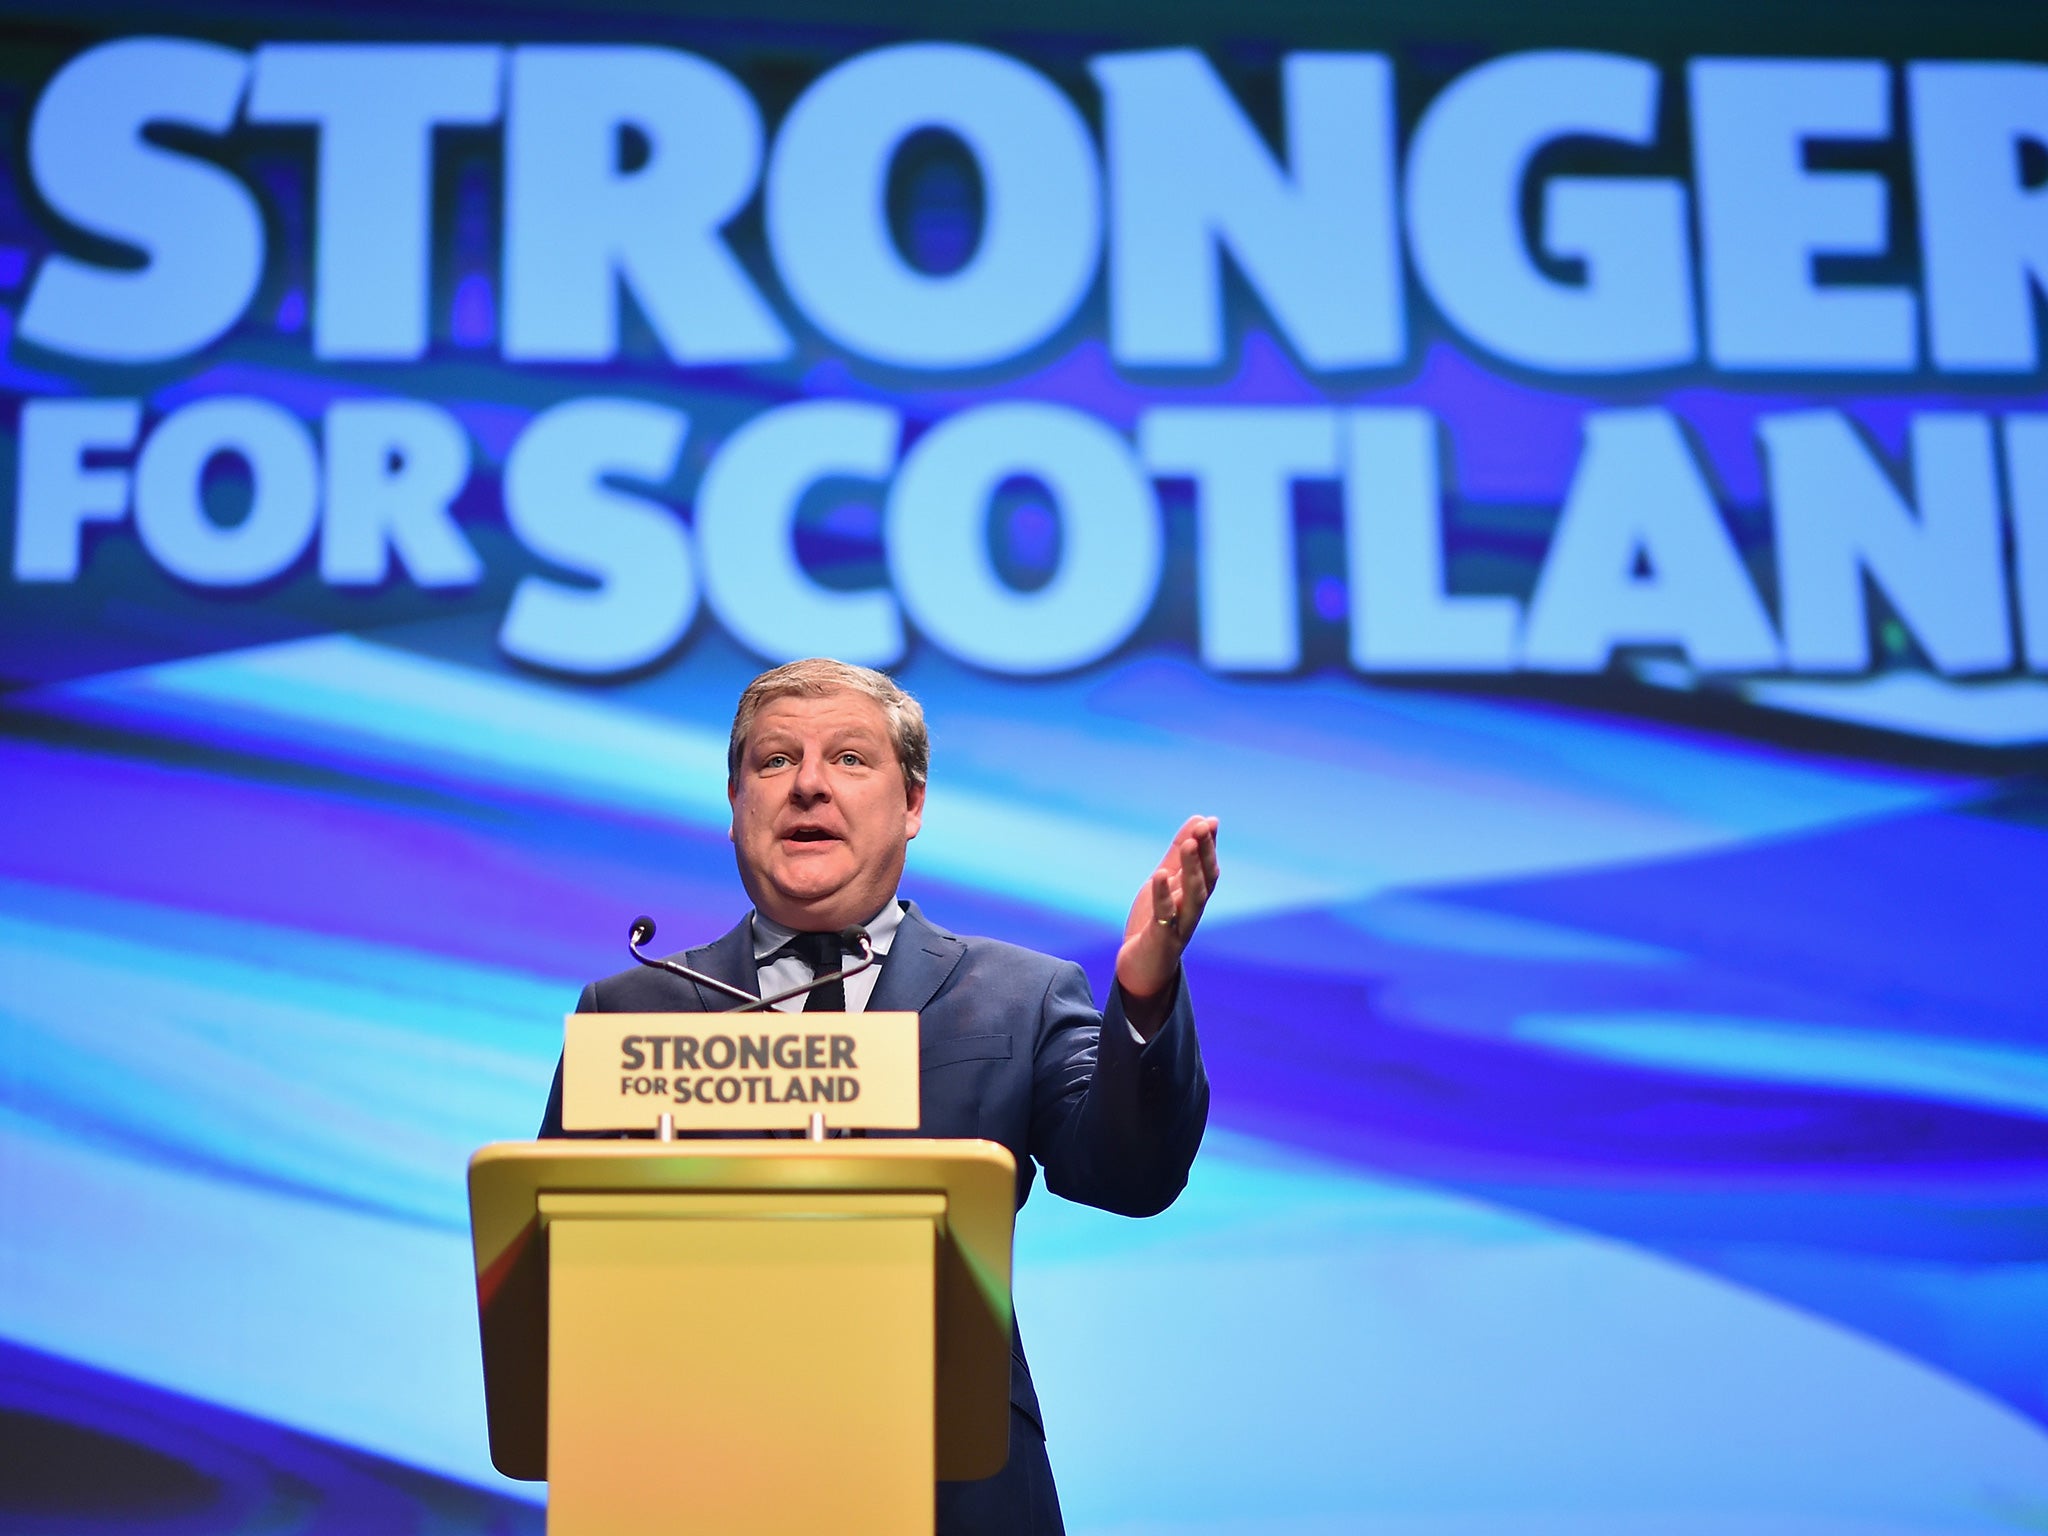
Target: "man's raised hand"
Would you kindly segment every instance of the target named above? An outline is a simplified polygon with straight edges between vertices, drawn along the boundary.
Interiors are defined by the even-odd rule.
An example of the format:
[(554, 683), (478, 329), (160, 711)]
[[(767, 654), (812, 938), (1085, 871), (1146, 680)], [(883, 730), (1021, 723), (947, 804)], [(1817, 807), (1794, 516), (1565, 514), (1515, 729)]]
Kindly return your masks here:
[(1220, 876), (1217, 852), (1218, 819), (1210, 816), (1189, 817), (1133, 904), (1116, 962), (1116, 977), (1130, 1022), (1148, 1039), (1164, 1022), (1171, 1002), (1183, 952), (1191, 939)]

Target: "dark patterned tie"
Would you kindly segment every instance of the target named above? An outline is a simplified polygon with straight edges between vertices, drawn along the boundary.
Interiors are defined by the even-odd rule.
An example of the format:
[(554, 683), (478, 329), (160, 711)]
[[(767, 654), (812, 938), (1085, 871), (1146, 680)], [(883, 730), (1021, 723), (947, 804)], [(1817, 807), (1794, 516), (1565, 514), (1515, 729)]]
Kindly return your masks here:
[[(798, 933), (787, 947), (811, 969), (813, 979), (841, 970), (841, 953), (838, 933), (828, 933)], [(844, 981), (835, 979), (809, 993), (804, 1006), (804, 1012), (845, 1012), (848, 1006)]]

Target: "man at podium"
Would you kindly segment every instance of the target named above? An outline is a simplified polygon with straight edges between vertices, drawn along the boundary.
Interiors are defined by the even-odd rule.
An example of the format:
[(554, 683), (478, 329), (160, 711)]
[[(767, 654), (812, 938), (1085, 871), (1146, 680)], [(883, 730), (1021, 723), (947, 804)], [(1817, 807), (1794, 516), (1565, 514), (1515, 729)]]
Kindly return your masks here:
[[(1128, 920), (1106, 1009), (1098, 1010), (1079, 966), (993, 939), (954, 936), (897, 895), (909, 842), (921, 829), (930, 747), (921, 706), (882, 672), (814, 658), (764, 672), (741, 694), (729, 736), (728, 787), (737, 870), (754, 907), (723, 937), (678, 957), (687, 966), (760, 997), (839, 971), (841, 932), (864, 927), (881, 963), (780, 1005), (785, 1009), (916, 1011), (920, 1016), (920, 1137), (980, 1137), (1006, 1144), (1016, 1161), (1020, 1207), (1039, 1166), (1054, 1193), (1125, 1215), (1159, 1213), (1183, 1188), (1206, 1123), (1208, 1091), (1180, 960), (1218, 878), (1215, 818), (1189, 817), (1137, 895)], [(1009, 1462), (994, 1478), (937, 1484), (938, 1536), (1043, 1536), (1063, 1530), (1038, 1405), (1020, 1340), (1013, 1340)], [(579, 1012), (715, 1011), (730, 1004), (711, 989), (653, 968), (628, 970), (584, 988)], [(558, 1071), (539, 1135), (562, 1136), (562, 1080)]]

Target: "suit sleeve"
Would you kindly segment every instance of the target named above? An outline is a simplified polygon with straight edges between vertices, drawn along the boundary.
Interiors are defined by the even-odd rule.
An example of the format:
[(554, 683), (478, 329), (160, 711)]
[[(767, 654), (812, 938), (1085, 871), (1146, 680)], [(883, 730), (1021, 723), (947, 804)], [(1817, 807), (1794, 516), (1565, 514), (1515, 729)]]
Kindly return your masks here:
[[(564, 1130), (562, 1122), (563, 1104), (563, 1067), (559, 1056), (542, 1122), (537, 1133), (537, 1139), (561, 1139), (576, 1135), (599, 1135), (604, 1133), (569, 1133)], [(597, 1001), (598, 983), (592, 982), (583, 989), (575, 1011), (580, 1013), (601, 1011)]]
[(1178, 979), (1170, 1017), (1150, 1041), (1140, 1045), (1131, 1031), (1114, 983), (1106, 1012), (1095, 1010), (1084, 973), (1076, 965), (1061, 963), (1041, 1000), (1034, 1060), (1031, 1149), (1045, 1170), (1047, 1187), (1059, 1195), (1121, 1214), (1144, 1216), (1166, 1209), (1183, 1189), (1206, 1124), (1209, 1096), (1185, 976)]

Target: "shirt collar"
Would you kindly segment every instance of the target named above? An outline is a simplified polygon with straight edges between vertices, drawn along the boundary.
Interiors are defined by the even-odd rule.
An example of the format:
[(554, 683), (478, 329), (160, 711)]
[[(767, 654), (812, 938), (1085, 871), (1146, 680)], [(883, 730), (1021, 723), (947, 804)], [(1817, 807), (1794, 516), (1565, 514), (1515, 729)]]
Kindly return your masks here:
[[(862, 925), (867, 931), (875, 953), (884, 957), (889, 953), (894, 937), (903, 920), (904, 911), (900, 902), (893, 898), (884, 904), (879, 913)], [(772, 921), (756, 910), (751, 915), (754, 957), (757, 962), (764, 960), (795, 938), (797, 932)]]

